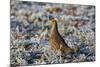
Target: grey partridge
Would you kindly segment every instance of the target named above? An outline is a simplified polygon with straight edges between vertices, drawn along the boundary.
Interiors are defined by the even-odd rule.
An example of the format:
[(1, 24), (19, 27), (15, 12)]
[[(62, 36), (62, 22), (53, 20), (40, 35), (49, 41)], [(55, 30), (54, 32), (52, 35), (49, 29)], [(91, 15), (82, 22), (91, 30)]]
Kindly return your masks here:
[(51, 49), (53, 49), (55, 53), (56, 51), (58, 53), (59, 51), (62, 55), (63, 54), (67, 52), (75, 52), (79, 49), (77, 48), (70, 48), (68, 45), (68, 43), (67, 45), (63, 38), (58, 31), (58, 27), (57, 20), (55, 19), (53, 19), (49, 22), (51, 27), (50, 34), (50, 39), (49, 40), (51, 45)]

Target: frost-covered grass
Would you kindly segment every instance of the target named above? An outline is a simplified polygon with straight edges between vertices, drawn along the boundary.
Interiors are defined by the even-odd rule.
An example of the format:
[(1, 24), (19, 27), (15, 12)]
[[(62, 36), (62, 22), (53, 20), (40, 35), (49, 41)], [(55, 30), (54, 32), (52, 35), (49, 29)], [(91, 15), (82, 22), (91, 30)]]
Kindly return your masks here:
[[(28, 65), (47, 64), (52, 64), (65, 63), (78, 62), (95, 61), (95, 8), (94, 6), (86, 5), (81, 5), (63, 4), (46, 3), (30, 2), (22, 1), (18, 1), (12, 0), (11, 3), (11, 47), (10, 45), (11, 52), (10, 57), (12, 67), (13, 67), (13, 65)], [(70, 48), (75, 48), (77, 45), (80, 49), (78, 52), (74, 53), (67, 53), (62, 56), (55, 53), (51, 48), (49, 41), (50, 28), (49, 27), (49, 21), (51, 18), (55, 18), (58, 19), (58, 28), (59, 32), (62, 36)]]

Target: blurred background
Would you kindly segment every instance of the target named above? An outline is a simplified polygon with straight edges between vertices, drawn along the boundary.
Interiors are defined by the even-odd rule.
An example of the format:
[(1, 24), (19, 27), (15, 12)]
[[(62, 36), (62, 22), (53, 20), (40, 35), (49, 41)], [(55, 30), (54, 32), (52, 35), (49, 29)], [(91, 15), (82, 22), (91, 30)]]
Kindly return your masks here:
[[(14, 65), (28, 65), (43, 64), (47, 64), (64, 63), (75, 62), (94, 61), (95, 59), (95, 6), (89, 5), (85, 5), (69, 4), (65, 4), (49, 3), (37, 2), (19, 1), (11, 0), (10, 9), (11, 9), (10, 14), (10, 18), (11, 22), (10, 24), (11, 42), (10, 48), (11, 50), (10, 59), (11, 57), (11, 64)], [(48, 36), (50, 32), (49, 26), (49, 22), (51, 18), (56, 18), (58, 21), (58, 28), (59, 32), (62, 36), (68, 45), (72, 48), (79, 46), (80, 47), (80, 51), (76, 54), (74, 54), (74, 58), (70, 57), (72, 56), (71, 54), (67, 54), (66, 57), (67, 57), (63, 62), (57, 58), (57, 56), (50, 51), (49, 36)]]

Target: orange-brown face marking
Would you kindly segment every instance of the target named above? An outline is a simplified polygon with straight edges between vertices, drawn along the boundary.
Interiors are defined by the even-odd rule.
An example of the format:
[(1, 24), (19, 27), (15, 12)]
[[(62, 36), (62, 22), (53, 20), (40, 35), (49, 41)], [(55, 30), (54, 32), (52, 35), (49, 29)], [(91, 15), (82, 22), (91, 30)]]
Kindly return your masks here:
[(57, 26), (57, 20), (56, 19), (52, 19), (49, 23), (50, 23), (50, 26)]

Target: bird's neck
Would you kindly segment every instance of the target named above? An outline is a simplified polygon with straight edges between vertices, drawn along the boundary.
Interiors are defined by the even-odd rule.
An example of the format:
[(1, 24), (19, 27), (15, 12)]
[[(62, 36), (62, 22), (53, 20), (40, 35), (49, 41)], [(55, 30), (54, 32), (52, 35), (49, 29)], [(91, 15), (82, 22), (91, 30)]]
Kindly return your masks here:
[(56, 21), (52, 26), (51, 31), (51, 33), (58, 33), (58, 26)]

